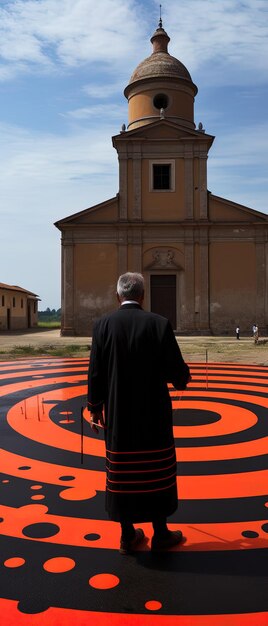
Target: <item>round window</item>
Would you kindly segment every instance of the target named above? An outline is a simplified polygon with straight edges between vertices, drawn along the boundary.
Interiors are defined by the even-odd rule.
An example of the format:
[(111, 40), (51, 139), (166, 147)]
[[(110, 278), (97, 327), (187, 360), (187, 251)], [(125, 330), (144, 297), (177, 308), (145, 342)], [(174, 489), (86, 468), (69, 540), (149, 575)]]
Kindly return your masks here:
[(167, 96), (164, 94), (158, 94), (154, 97), (153, 102), (154, 105), (159, 111), (161, 108), (166, 109), (168, 105), (168, 103), (169, 101)]

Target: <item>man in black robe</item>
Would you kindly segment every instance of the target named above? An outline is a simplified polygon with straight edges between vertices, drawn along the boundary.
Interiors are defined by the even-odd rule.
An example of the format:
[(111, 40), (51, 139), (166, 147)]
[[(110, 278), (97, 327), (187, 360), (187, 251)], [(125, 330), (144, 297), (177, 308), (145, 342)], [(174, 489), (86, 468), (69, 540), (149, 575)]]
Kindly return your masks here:
[(127, 273), (119, 277), (117, 285), (117, 296), (120, 306), (118, 310), (99, 319), (94, 325), (88, 379), (88, 407), (91, 414), (91, 428), (98, 433), (98, 425), (105, 428), (107, 482), (106, 487), (106, 509), (110, 519), (121, 523), (120, 553), (129, 553), (144, 539), (143, 529), (134, 529), (133, 523), (151, 521), (153, 526), (152, 550), (164, 550), (176, 545), (183, 540), (181, 531), (169, 531), (165, 519), (177, 509), (176, 460), (172, 419), (172, 407), (167, 384), (169, 382), (177, 389), (184, 390), (190, 378), (189, 369), (182, 356), (169, 321), (162, 316), (142, 310), (145, 283), (141, 274)]

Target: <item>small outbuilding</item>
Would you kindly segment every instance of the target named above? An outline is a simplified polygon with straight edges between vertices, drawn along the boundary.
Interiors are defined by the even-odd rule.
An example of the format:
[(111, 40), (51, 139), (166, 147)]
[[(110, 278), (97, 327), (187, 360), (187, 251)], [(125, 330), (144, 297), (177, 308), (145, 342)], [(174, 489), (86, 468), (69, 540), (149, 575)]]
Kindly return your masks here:
[(38, 304), (39, 296), (21, 287), (17, 286), (0, 283), (0, 330), (5, 331), (22, 330), (26, 330), (37, 326), (38, 322)]

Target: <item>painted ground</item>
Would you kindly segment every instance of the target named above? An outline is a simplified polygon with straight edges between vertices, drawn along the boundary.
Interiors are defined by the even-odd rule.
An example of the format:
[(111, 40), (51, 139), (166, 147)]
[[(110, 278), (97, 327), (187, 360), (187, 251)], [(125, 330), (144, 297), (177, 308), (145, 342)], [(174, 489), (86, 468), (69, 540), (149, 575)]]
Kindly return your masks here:
[(149, 540), (135, 555), (119, 556), (119, 526), (107, 519), (104, 509), (105, 474), (103, 435), (95, 436), (88, 425), (88, 412), (80, 412), (86, 403), (86, 383), (88, 363), (86, 359), (55, 359), (49, 358), (0, 363), (0, 435), (1, 439), (0, 470), (0, 623), (6, 626), (152, 626), (268, 626), (268, 368), (228, 363), (190, 364), (193, 381), (183, 394), (170, 388), (174, 413), (174, 432), (177, 450), (179, 502), (178, 510), (170, 519), (170, 528), (182, 530), (187, 539), (183, 545), (163, 554), (153, 554), (150, 550), (151, 528), (149, 524), (142, 525)]

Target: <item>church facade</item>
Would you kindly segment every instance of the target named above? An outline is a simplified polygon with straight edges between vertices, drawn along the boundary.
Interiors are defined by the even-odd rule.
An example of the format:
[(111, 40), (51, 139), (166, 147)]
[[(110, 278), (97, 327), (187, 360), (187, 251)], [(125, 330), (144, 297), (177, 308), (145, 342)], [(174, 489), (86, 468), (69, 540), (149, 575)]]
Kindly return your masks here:
[(258, 324), (260, 332), (268, 334), (268, 215), (214, 195), (207, 188), (207, 159), (214, 137), (206, 133), (200, 123), (197, 129), (194, 120), (194, 99), (198, 91), (186, 67), (168, 52), (169, 38), (160, 21), (159, 26), (151, 38), (153, 53), (137, 66), (124, 93), (128, 101), (129, 123), (112, 140), (118, 155), (119, 167), (119, 192), (117, 196), (59, 221), (55, 224), (62, 234), (62, 335), (90, 335), (94, 321), (101, 315), (114, 309), (116, 305), (115, 294), (118, 275), (128, 271), (139, 271), (145, 276), (146, 292), (144, 307), (170, 318), (174, 331), (180, 334), (231, 334), (239, 324), (241, 333), (250, 333), (253, 323)]

